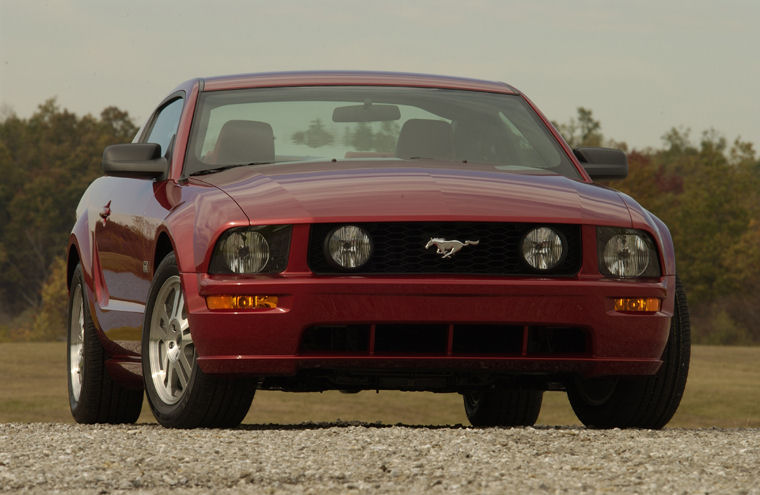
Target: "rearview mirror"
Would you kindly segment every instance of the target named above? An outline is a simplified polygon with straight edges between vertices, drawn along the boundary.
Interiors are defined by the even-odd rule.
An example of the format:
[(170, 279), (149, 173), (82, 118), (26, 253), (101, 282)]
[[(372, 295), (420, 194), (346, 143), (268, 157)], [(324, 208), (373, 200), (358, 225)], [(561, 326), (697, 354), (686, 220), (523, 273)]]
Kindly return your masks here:
[(334, 109), (332, 120), (335, 122), (363, 122), (392, 121), (400, 119), (400, 111), (398, 107), (394, 105), (375, 105), (368, 102), (362, 105), (338, 107)]
[(167, 160), (161, 156), (161, 145), (153, 143), (132, 143), (107, 146), (103, 152), (102, 167), (104, 173), (109, 176), (143, 178), (157, 178), (162, 176), (167, 172), (168, 164)]
[(601, 179), (622, 179), (626, 177), (628, 173), (628, 167), (627, 158), (624, 152), (618, 149), (595, 147), (583, 147), (574, 149), (573, 152), (591, 178), (596, 180)]

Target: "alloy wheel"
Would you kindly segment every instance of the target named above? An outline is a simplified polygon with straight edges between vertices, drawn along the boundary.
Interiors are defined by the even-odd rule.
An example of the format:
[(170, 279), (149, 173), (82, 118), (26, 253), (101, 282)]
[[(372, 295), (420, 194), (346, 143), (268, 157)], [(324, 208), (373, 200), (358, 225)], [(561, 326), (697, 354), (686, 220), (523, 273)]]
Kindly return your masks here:
[(157, 295), (149, 330), (148, 356), (152, 383), (161, 401), (168, 405), (176, 404), (183, 396), (188, 388), (195, 361), (195, 349), (190, 332), (185, 304), (179, 277), (175, 275), (168, 278), (161, 287)]

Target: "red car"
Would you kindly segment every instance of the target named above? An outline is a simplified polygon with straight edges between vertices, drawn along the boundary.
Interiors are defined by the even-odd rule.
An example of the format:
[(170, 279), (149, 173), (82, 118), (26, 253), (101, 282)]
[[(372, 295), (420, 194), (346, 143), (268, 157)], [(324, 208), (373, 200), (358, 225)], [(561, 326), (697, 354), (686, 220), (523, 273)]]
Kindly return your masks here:
[(82, 197), (68, 247), (69, 320), (68, 379), (71, 410), (77, 422), (134, 422), (139, 415), (144, 389), (157, 421), (167, 427), (233, 427), (248, 413), (256, 388), (299, 391), (386, 389), (461, 393), (468, 419), (476, 426), (532, 425), (537, 419), (544, 390), (566, 390), (579, 420), (591, 427), (663, 428), (678, 407), (687, 378), (690, 344), (686, 299), (676, 274), (673, 244), (667, 226), (628, 196), (592, 181), (625, 177), (628, 165), (623, 152), (601, 148), (570, 149), (550, 123), (522, 93), (507, 84), (440, 76), (360, 72), (306, 72), (243, 75), (190, 80), (176, 88), (158, 107), (131, 144), (110, 145), (103, 153), (103, 176), (92, 183)]

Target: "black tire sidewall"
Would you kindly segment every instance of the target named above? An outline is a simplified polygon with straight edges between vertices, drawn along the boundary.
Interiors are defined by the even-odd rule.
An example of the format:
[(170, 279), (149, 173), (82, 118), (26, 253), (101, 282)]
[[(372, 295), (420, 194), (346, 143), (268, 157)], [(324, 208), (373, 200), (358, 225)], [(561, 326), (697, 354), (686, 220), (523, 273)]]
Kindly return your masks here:
[(529, 426), (534, 425), (540, 412), (543, 396), (543, 391), (526, 389), (494, 389), (494, 390), (466, 392), (462, 394), (466, 416), (474, 427), (506, 427)]

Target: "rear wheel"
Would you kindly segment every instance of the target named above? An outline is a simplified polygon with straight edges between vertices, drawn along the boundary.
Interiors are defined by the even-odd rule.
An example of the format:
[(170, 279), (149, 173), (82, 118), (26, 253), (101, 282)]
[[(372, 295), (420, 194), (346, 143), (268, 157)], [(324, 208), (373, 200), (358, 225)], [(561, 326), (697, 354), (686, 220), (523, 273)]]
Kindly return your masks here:
[(463, 394), (466, 415), (473, 426), (480, 427), (492, 427), (531, 426), (535, 424), (541, 409), (543, 391), (537, 390), (507, 389), (495, 389), (493, 390), (468, 392)]
[(136, 421), (141, 411), (143, 396), (142, 390), (127, 388), (112, 380), (105, 367), (106, 355), (98, 337), (97, 332), (90, 316), (81, 267), (78, 265), (74, 272), (69, 293), (67, 350), (68, 386), (70, 409), (75, 420), (79, 423), (91, 424), (96, 423), (132, 423)]
[(690, 330), (688, 310), (685, 293), (678, 279), (676, 279), (675, 310), (672, 318), (668, 342), (661, 358), (663, 362), (658, 372), (654, 376), (586, 379), (576, 379), (568, 388), (568, 397), (571, 405), (580, 421), (590, 428), (636, 428), (659, 429), (666, 425), (675, 413), (680, 403), (687, 379), (690, 357)]
[(166, 256), (158, 266), (150, 291), (145, 316), (142, 345), (142, 362), (145, 387), (150, 406), (157, 421), (165, 427), (184, 428), (207, 427), (235, 427), (241, 422), (249, 410), (255, 391), (255, 383), (248, 379), (231, 378), (205, 374), (198, 367), (195, 348), (187, 316), (187, 311), (175, 257), (173, 253)]

